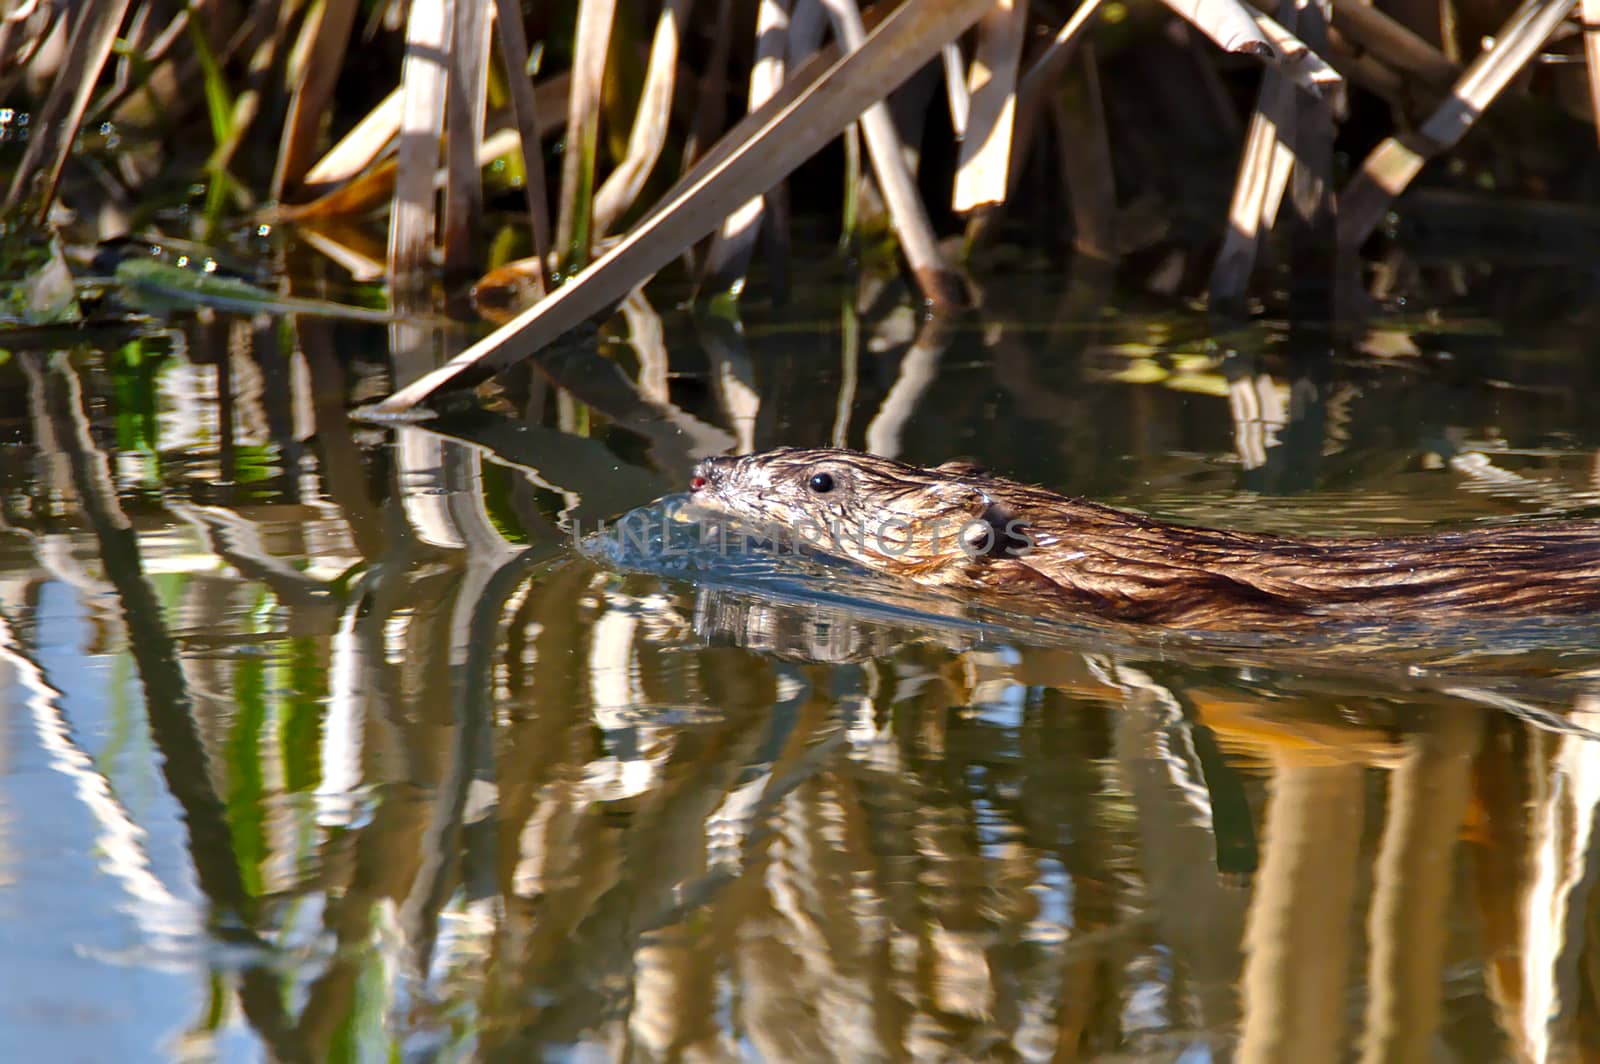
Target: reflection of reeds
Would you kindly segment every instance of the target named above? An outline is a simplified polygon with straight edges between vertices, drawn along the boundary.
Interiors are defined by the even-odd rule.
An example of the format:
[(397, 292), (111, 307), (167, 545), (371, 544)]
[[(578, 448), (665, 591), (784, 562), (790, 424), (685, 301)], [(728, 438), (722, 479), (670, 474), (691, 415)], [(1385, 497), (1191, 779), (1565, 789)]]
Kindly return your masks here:
[(1364, 1057), (1370, 1060), (1412, 1059), (1426, 1052), (1443, 1010), (1442, 978), (1449, 928), (1445, 913), (1454, 880), (1459, 831), (1469, 796), (1470, 765), (1483, 735), (1483, 717), (1448, 706), (1422, 722), (1424, 726), (1408, 742), (1405, 758), (1391, 775), (1390, 803), (1374, 871), (1374, 891), (1367, 925), (1372, 946), (1367, 962), (1371, 989), (1365, 1016)]
[[(150, 944), (159, 949), (176, 950), (193, 944), (183, 941), (202, 931), (204, 917), (174, 895), (152, 866), (143, 840), (144, 832), (116, 793), (111, 784), (77, 742), (52, 679), (21, 644), (10, 622), (0, 615), (0, 689), (24, 692), (40, 744), (48, 753), (50, 767), (70, 779), (76, 795), (98, 823), (95, 841), (99, 866), (111, 874), (126, 895), (126, 906)], [(8, 832), (0, 820), (0, 839)]]
[[(1492, 961), (1485, 974), (1496, 1018), (1515, 1057), (1530, 1060), (1586, 1056), (1594, 1051), (1597, 1014), (1592, 976), (1594, 891), (1593, 831), (1597, 806), (1593, 742), (1575, 737), (1501, 735), (1481, 752), (1475, 763), (1472, 864), (1476, 906)], [(1591, 697), (1585, 698), (1577, 722), (1594, 727)]]
[[(1419, 927), (1436, 936), (1464, 903), (1448, 888), (1479, 719), (1452, 702), (1391, 732), (1354, 719), (1383, 710), (1255, 677), (1263, 697), (1212, 690), (1167, 663), (1081, 652), (882, 647), (862, 664), (837, 669), (783, 663), (739, 648), (690, 646), (688, 602), (645, 577), (616, 583), (576, 559), (506, 567), (486, 555), (476, 578), (459, 550), (421, 553), (413, 567), (388, 565), (350, 588), (352, 606), (334, 626), (259, 545), (274, 537), (225, 531), (239, 519), (195, 509), (236, 588), (272, 589), (313, 648), (305, 664), (357, 673), (300, 688), (340, 698), (355, 774), (324, 744), (273, 742), (286, 695), (242, 692), (230, 742), (278, 768), (234, 800), (281, 812), (246, 840), (236, 819), (223, 852), (267, 872), (280, 898), (319, 896), (326, 945), (302, 962), (293, 1012), (250, 1018), (286, 1059), (319, 1059), (343, 1039), (444, 1038), (443, 1015), (470, 1022), (486, 1059), (523, 1059), (582, 1042), (659, 1056), (712, 1053), (746, 1040), (769, 1057), (1074, 1056), (1152, 1050), (1162, 1029), (1188, 1031), (1247, 1057), (1285, 1043), (1346, 1054), (1359, 1039), (1390, 1047), (1433, 1036), (1441, 975), (1458, 946), (1414, 947)], [(1261, 821), (1262, 866), (1249, 883), (1218, 873), (1215, 801), (1224, 765), (1199, 757), (1194, 725), (1214, 730), (1223, 756), (1244, 769), (1248, 813)], [(334, 781), (365, 793), (346, 805), (285, 806), (280, 790)], [(249, 668), (217, 662), (212, 685), (251, 683)], [(1388, 808), (1372, 804), (1374, 772), (1390, 786)], [(261, 926), (275, 929), (291, 908), (266, 905)], [(1349, 998), (1365, 999), (1371, 1018), (1353, 1024)], [(1370, 905), (1368, 944), (1356, 938)], [(1382, 820), (1381, 842), (1362, 826)]]
[(201, 884), (214, 904), (248, 916), (252, 904), (231, 856), (233, 840), (221, 803), (212, 788), (212, 774), (189, 712), (191, 701), (174, 642), (166, 627), (155, 590), (143, 571), (137, 537), (115, 493), (103, 453), (92, 443), (83, 407), (80, 381), (62, 355), (45, 365), (31, 359), (30, 382), (43, 396), (43, 406), (56, 424), (72, 427), (59, 437), (79, 504), (98, 542), (100, 560), (119, 599), (130, 648), (137, 663), (153, 735), (163, 752), (166, 784), (185, 811)]
[[(1172, 390), (1102, 379), (1127, 365), (1111, 326), (1073, 326), (1105, 291), (1089, 273), (1047, 333), (1014, 322), (1004, 292), (987, 293), (981, 338), (950, 321), (916, 322), (890, 284), (862, 309), (853, 290), (816, 304), (859, 327), (857, 356), (818, 394), (793, 397), (818, 360), (817, 334), (695, 320), (717, 379), (695, 403), (663, 361), (673, 323), (634, 299), (628, 338), (543, 351), (517, 417), (414, 427), (386, 451), (345, 420), (362, 366), (344, 353), (373, 334), (326, 322), (184, 324), (171, 351), (151, 341), (146, 369), (24, 354), (38, 474), (0, 452), (7, 524), (27, 532), (52, 574), (89, 604), (105, 597), (149, 686), (149, 712), (207, 897), (250, 918), (215, 934), (252, 950), (244, 972), (216, 964), (218, 993), (240, 994), (249, 1026), (283, 1060), (323, 1060), (345, 1045), (387, 1053), (475, 1037), (480, 1056), (513, 1060), (601, 1046), (616, 1054), (728, 1056), (752, 1044), (770, 1058), (1158, 1056), (1182, 1041), (1248, 1057), (1294, 1042), (1307, 1053), (1410, 1056), (1447, 1021), (1522, 1046), (1583, 1046), (1597, 1014), (1587, 989), (1589, 742), (1558, 717), (1583, 676), (1554, 687), (1472, 687), (1456, 673), (1499, 668), (1468, 651), (1410, 674), (1369, 645), (1267, 653), (1043, 632), (864, 619), (847, 609), (598, 570), (567, 551), (561, 519), (610, 517), (681, 485), (694, 460), (738, 437), (759, 448), (800, 423), (909, 450), (947, 445), (965, 413), (999, 402), (1021, 425), (995, 424), (994, 452), (1022, 462), (1041, 449), (1039, 424), (1071, 424), (1044, 444), (1072, 461), (1062, 476), (1120, 493), (1149, 478), (1240, 507), (1233, 467), (1193, 456)], [(1339, 436), (1317, 408), (1341, 393), (1262, 354), (1235, 380), (1254, 397), (1290, 396), (1281, 409), (1225, 406), (1224, 389), (1185, 391), (1216, 447), (1282, 460), (1281, 440), (1298, 427), (1317, 454), (1402, 418), (1368, 382), (1341, 381), (1348, 402)], [(1560, 457), (1508, 454), (1542, 475), (1455, 463), (1431, 482), (1440, 499), (1490, 479), (1541, 507), (1562, 501)], [(449, 336), (410, 320), (386, 331), (402, 377), (448, 351)], [(1370, 485), (1402, 459), (1367, 442), (1340, 454), (1372, 464), (1348, 505), (1371, 507)], [(148, 412), (120, 445), (157, 458), (125, 475), (112, 429), (123, 404)], [(1482, 421), (1520, 433), (1550, 406), (1489, 402)], [(1300, 520), (1327, 498), (1254, 511), (1256, 520)], [(1192, 338), (1177, 337), (1141, 353), (1159, 366)], [(1222, 380), (1220, 354), (1178, 368)], [(1463, 393), (1423, 390), (1416, 402), (1452, 408)], [(1126, 403), (1128, 416), (1088, 417), (1100, 401)], [(1477, 893), (1455, 890), (1461, 859)]]
[[(1347, 1042), (1344, 993), (1351, 951), (1349, 928), (1356, 878), (1360, 824), (1350, 811), (1360, 807), (1362, 781), (1360, 769), (1352, 765), (1289, 764), (1282, 765), (1274, 775), (1268, 815), (1263, 829), (1266, 858), (1259, 876), (1243, 944), (1248, 952), (1244, 975), (1243, 1023), (1240, 1040), (1241, 1060), (1279, 1060), (1287, 1054), (1310, 1061), (1343, 1059)], [(1432, 1026), (1424, 1023), (1411, 1029), (1431, 1033)], [(1446, 847), (1455, 840), (1448, 832), (1444, 837)]]

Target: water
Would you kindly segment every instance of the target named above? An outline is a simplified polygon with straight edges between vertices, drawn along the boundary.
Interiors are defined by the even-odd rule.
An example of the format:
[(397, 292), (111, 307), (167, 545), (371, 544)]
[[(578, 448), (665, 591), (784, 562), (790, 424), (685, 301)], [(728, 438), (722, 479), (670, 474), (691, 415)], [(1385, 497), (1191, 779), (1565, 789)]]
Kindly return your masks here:
[(350, 421), (347, 410), (467, 342), (462, 331), (205, 313), (70, 348), (12, 348), (0, 370), (0, 1060), (785, 1060), (1551, 1058), (1595, 1052), (1593, 823), (1600, 800), (1600, 634), (1591, 618), (1204, 637), (992, 610), (806, 559), (661, 552), (578, 533), (682, 491), (699, 456), (780, 445), (850, 444), (931, 463), (966, 455), (1014, 476), (1173, 518), (1303, 533), (1394, 531), (1600, 512), (1594, 345), (1577, 326), (1450, 313), (1388, 324), (1344, 345), (1268, 323), (1221, 335), (1180, 310), (1124, 304), (1081, 280), (1045, 276), (985, 284), (983, 310), (935, 327), (892, 288), (864, 295), (819, 277), (789, 308), (748, 307), (743, 324), (690, 314), (670, 287), (633, 299), (597, 343), (548, 352), (536, 374), (507, 380), (483, 414), (393, 430)]

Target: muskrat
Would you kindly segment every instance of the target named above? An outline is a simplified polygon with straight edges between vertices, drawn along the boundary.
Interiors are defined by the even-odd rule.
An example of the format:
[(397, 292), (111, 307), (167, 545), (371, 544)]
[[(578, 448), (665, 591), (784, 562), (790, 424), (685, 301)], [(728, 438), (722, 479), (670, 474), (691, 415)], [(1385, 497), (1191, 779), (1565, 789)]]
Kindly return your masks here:
[(927, 586), (984, 592), (1024, 601), (1032, 611), (1076, 610), (1122, 621), (1196, 628), (1239, 630), (1297, 622), (1410, 620), (1458, 614), (1525, 616), (1582, 612), (1600, 608), (1600, 522), (1541, 522), (1402, 536), (1296, 537), (1205, 528), (1171, 523), (1012, 481), (964, 461), (924, 468), (850, 450), (786, 448), (734, 458), (717, 456), (699, 462), (691, 482), (692, 502), (879, 571)]

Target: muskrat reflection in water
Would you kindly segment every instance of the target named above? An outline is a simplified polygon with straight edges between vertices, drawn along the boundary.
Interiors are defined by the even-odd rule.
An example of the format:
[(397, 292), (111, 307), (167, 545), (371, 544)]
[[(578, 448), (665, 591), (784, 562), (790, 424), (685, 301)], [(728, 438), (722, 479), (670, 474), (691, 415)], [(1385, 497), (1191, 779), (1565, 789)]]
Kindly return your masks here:
[(1335, 620), (1360, 621), (1407, 620), (1451, 614), (1523, 616), (1581, 612), (1600, 608), (1600, 522), (1550, 522), (1394, 537), (1292, 537), (1201, 528), (1161, 521), (1004, 479), (968, 463), (952, 462), (928, 469), (845, 449), (782, 449), (735, 458), (709, 458), (698, 464), (690, 487), (693, 502), (874, 569), (928, 586), (988, 592), (1015, 599), (1034, 612), (1076, 610), (1119, 620), (1195, 628), (1233, 629)]

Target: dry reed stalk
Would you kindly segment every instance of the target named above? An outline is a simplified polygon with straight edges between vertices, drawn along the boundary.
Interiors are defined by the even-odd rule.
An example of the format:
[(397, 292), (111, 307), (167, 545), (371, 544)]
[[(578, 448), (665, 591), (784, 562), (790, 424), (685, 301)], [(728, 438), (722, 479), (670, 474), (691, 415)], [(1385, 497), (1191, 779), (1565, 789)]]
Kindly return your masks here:
[[(1255, 18), (1263, 33), (1276, 48), (1274, 67), (1296, 85), (1315, 98), (1331, 100), (1342, 109), (1343, 78), (1313, 49), (1293, 33), (1291, 29), (1262, 12), (1255, 12)], [(1288, 7), (1284, 17), (1293, 19), (1293, 7)]]
[[(1302, 91), (1294, 95), (1296, 114), (1293, 174), (1290, 179), (1290, 295), (1293, 317), (1327, 319), (1331, 310), (1326, 301), (1330, 290), (1334, 240), (1332, 187), (1333, 183), (1333, 147), (1337, 119), (1345, 113), (1343, 92), (1325, 99)], [(1332, 0), (1296, 0), (1296, 33), (1317, 54), (1327, 51)]]
[[(230, 124), (228, 143), (216, 158), (218, 165), (228, 165), (241, 147), (261, 145), (261, 140), (247, 141), (247, 135), (265, 105), (269, 110), (270, 120), (282, 126), (284, 116), (271, 110), (281, 105), (280, 84), (288, 78), (280, 68), (291, 47), (293, 26), (303, 4), (297, 0), (273, 0), (255, 5), (251, 15), (258, 18), (256, 32), (249, 36), (241, 37), (249, 51), (244, 88), (237, 96)], [(275, 168), (275, 156), (269, 159), (258, 151), (260, 170), (269, 172)], [(254, 195), (248, 184), (235, 187), (236, 196), (242, 201)], [(257, 160), (246, 158), (246, 165)]]
[[(332, 191), (308, 203), (293, 205), (278, 205), (263, 213), (263, 217), (283, 221), (301, 221), (348, 216), (372, 210), (393, 198), (397, 168), (396, 159), (387, 159), (380, 162), (337, 187)], [(503, 127), (486, 136), (478, 146), (477, 161), (480, 169), (516, 149), (520, 139), (519, 131)], [(437, 191), (447, 185), (447, 171), (441, 167), (433, 173), (432, 184)]]
[[(39, 48), (55, 31), (57, 23), (67, 12), (41, 0), (24, 0), (11, 6), (0, 20), (0, 77), (7, 77), (28, 64)], [(6, 88), (5, 83), (0, 83), (0, 90)]]
[(524, 190), (530, 217), (530, 235), (536, 267), (537, 296), (542, 296), (550, 287), (548, 270), (551, 241), (547, 185), (538, 117), (539, 107), (528, 67), (529, 57), (520, 4), (515, 0), (495, 0), (497, 29), (524, 169)]
[[(119, 60), (116, 86), (96, 108), (96, 114), (110, 110), (114, 122), (146, 122), (183, 110), (178, 101), (180, 84), (190, 84), (198, 69), (197, 59), (191, 54), (177, 58), (172, 54), (174, 45), (187, 37), (191, 8), (185, 7), (174, 13), (166, 27), (152, 39), (147, 41), (130, 33), (127, 39), (131, 51)], [(146, 67), (142, 78), (135, 75), (135, 64)], [(203, 7), (197, 2), (192, 9), (198, 11)], [(152, 10), (148, 5), (140, 11)]]
[(294, 85), (271, 184), (271, 198), (278, 200), (296, 189), (314, 161), (313, 154), (328, 105), (332, 97), (357, 11), (359, 0), (320, 0), (305, 20), (292, 64)]
[[(715, 290), (734, 287), (744, 277), (753, 254), (764, 213), (764, 197), (752, 197), (727, 217), (714, 238), (706, 258), (704, 281)], [(748, 113), (753, 113), (777, 92), (785, 80), (790, 18), (787, 0), (761, 0), (756, 19), (756, 42), (748, 92)]]
[(83, 116), (129, 6), (129, 0), (86, 0), (72, 25), (67, 54), (34, 125), (33, 134), (5, 199), (4, 212), (7, 216), (24, 207), (32, 210), (35, 223), (42, 226), (46, 221), (59, 179)]
[(1275, 54), (1275, 50), (1257, 24), (1254, 10), (1236, 0), (1163, 0), (1170, 9), (1196, 27), (1225, 51), (1268, 58)]
[(731, 130), (624, 239), (569, 283), (439, 368), (395, 392), (370, 412), (379, 418), (403, 415), (444, 390), (464, 384), (474, 375), (494, 372), (525, 359), (557, 337), (624, 297), (627, 292), (722, 222), (728, 203), (739, 203), (776, 183), (833, 138), (870, 104), (917, 71), (986, 10), (990, 0), (949, 0), (938, 5), (910, 4), (891, 11), (856, 50), (829, 64), (820, 57), (796, 72), (778, 95)]
[(1247, 7), (1236, 0), (1163, 0), (1170, 8), (1194, 25), (1226, 51), (1257, 56), (1273, 64), (1297, 84), (1315, 95), (1325, 95), (1342, 87), (1342, 80), (1336, 72), (1285, 27), (1264, 13)]
[(1373, 5), (1366, 3), (1334, 3), (1332, 13), (1332, 24), (1344, 37), (1393, 69), (1403, 72), (1407, 80), (1414, 79), (1432, 87), (1445, 90), (1460, 75), (1460, 67), (1439, 50)]
[[(159, 62), (159, 57), (146, 59), (146, 54), (155, 42), (152, 23), (155, 16), (152, 3), (147, 1), (133, 10), (121, 37), (124, 48), (114, 67), (111, 83), (101, 95), (91, 116), (111, 106), (129, 91), (135, 76), (134, 68), (136, 60), (143, 68)], [(0, 21), (0, 76), (11, 63), (6, 54), (8, 29), (11, 25), (10, 14)], [(37, 6), (36, 0), (27, 0), (19, 7), (32, 8)], [(5, 91), (4, 81), (0, 81), (0, 94)]]
[(592, 202), (598, 149), (598, 132), (605, 65), (617, 0), (581, 0), (573, 43), (572, 85), (568, 103), (568, 134), (563, 158), (556, 235), (557, 252), (573, 269), (588, 262), (591, 245)]
[[(1264, 75), (1230, 205), (1229, 224), (1210, 279), (1209, 294), (1215, 305), (1236, 304), (1247, 290), (1264, 234), (1272, 229), (1298, 159), (1302, 170), (1309, 164), (1304, 190), (1307, 223), (1318, 213), (1310, 201), (1325, 200), (1331, 151), (1331, 132), (1317, 116), (1328, 115), (1330, 104), (1343, 105), (1343, 79), (1292, 32), (1302, 19), (1321, 36), (1326, 36), (1320, 14), (1313, 15), (1303, 0), (1282, 0), (1279, 10), (1282, 23), (1257, 12), (1256, 22), (1275, 47), (1276, 60)], [(1311, 111), (1302, 107), (1296, 86), (1312, 98)], [(1308, 120), (1303, 124), (1297, 120), (1303, 112)]]
[(1341, 252), (1355, 252), (1382, 218), (1393, 198), (1401, 193), (1429, 159), (1453, 146), (1567, 17), (1577, 0), (1527, 0), (1511, 16), (1492, 46), (1474, 60), (1453, 87), (1450, 97), (1416, 131), (1388, 138), (1370, 153), (1342, 195), (1336, 241)]
[[(389, 147), (399, 130), (403, 105), (403, 92), (396, 88), (306, 173), (302, 188), (323, 192), (323, 198), (339, 195), (353, 181), (364, 181), (377, 172), (361, 173)], [(534, 111), (547, 117), (538, 126), (538, 137), (542, 138), (562, 129), (565, 119), (565, 101), (569, 79), (563, 72), (534, 87)], [(515, 112), (512, 120), (520, 122)]]
[(608, 234), (620, 218), (637, 200), (664, 147), (669, 127), (678, 63), (679, 45), (692, 5), (692, 0), (665, 0), (657, 23), (644, 84), (629, 138), (627, 153), (596, 194), (593, 209), (593, 231), (597, 238)]
[(380, 280), (385, 276), (382, 247), (367, 247), (369, 238), (360, 230), (333, 219), (318, 223), (301, 225), (296, 232), (297, 238), (348, 272), (352, 280), (362, 283)]
[(1194, 80), (1193, 87), (1202, 100), (1197, 109), (1197, 115), (1203, 113), (1201, 120), (1214, 127), (1220, 135), (1229, 139), (1242, 138), (1245, 131), (1245, 120), (1239, 115), (1234, 99), (1218, 70), (1210, 50), (1196, 29), (1187, 23), (1175, 22), (1167, 27), (1169, 37), (1183, 52), (1189, 74)]
[(1270, 229), (1287, 185), (1293, 156), (1294, 116), (1294, 87), (1277, 68), (1264, 71), (1256, 108), (1252, 116), (1230, 204), (1229, 223), (1210, 278), (1209, 293), (1214, 303), (1231, 304), (1241, 298), (1247, 289), (1265, 229)]
[(489, 52), (489, 0), (454, 0), (454, 14), (447, 89), (445, 214), (442, 238), (445, 276), (460, 279), (483, 271), (478, 250), (482, 225), (482, 187), (479, 154), (486, 118), (487, 72)]
[(965, 135), (961, 141), (951, 209), (961, 213), (1004, 202), (1007, 194), (1009, 166), (1012, 156), (1017, 100), (1017, 73), (1028, 17), (1028, 0), (997, 0), (995, 6), (978, 22), (976, 51), (969, 74), (971, 107)]
[(952, 129), (957, 138), (964, 138), (970, 113), (971, 99), (965, 79), (965, 63), (959, 42), (948, 42), (940, 52)]
[(1326, 56), (1331, 65), (1349, 82), (1384, 100), (1395, 113), (1403, 113), (1410, 101), (1410, 91), (1406, 80), (1392, 68), (1335, 29), (1330, 32), (1330, 46)]
[[(812, 62), (823, 48), (830, 22), (820, 0), (794, 0), (783, 53), (784, 73), (766, 99), (770, 98), (807, 63)], [(762, 198), (763, 224), (753, 229), (751, 240), (766, 249), (772, 290), (780, 294), (786, 287), (790, 224), (788, 185), (786, 178), (767, 189)], [(859, 134), (857, 125), (851, 124), (843, 135), (847, 153), (853, 144), (859, 158)], [(855, 169), (859, 183), (860, 168)]]
[(388, 261), (392, 305), (398, 306), (421, 288), (434, 239), (435, 211), (434, 174), (439, 162), (439, 146), (444, 124), (447, 81), (446, 58), (449, 54), (453, 2), (449, 0), (413, 0), (407, 24), (406, 54), (402, 66), (402, 104), (394, 200), (390, 221)]
[(1592, 117), (1596, 127), (1597, 136), (1600, 136), (1600, 0), (1580, 0), (1580, 12), (1583, 29), (1583, 44), (1587, 69)]
[[(389, 157), (350, 178), (339, 183), (317, 198), (301, 204), (276, 204), (264, 210), (261, 215), (268, 220), (304, 222), (327, 218), (347, 217), (374, 211), (393, 200), (397, 167), (395, 159)], [(316, 187), (308, 184), (304, 188), (309, 191)]]
[[(1028, 150), (1041, 108), (1052, 97), (1054, 88), (1071, 59), (1082, 36), (1105, 0), (1083, 0), (1045, 48), (1030, 65), (1020, 82), (1017, 93), (1018, 98), (1014, 140), (1017, 150), (1024, 153)], [(1012, 160), (1012, 174), (1020, 170), (1021, 156)]]
[(399, 131), (404, 108), (403, 89), (396, 88), (365, 116), (303, 175), (302, 186), (313, 189), (341, 184), (353, 178), (380, 156)]
[[(912, 174), (906, 166), (902, 142), (886, 103), (878, 102), (867, 107), (860, 119), (869, 158), (914, 279), (925, 300), (935, 305), (956, 305), (965, 298), (960, 281), (944, 260)], [(866, 32), (855, 0), (822, 0), (845, 51), (860, 50)]]

